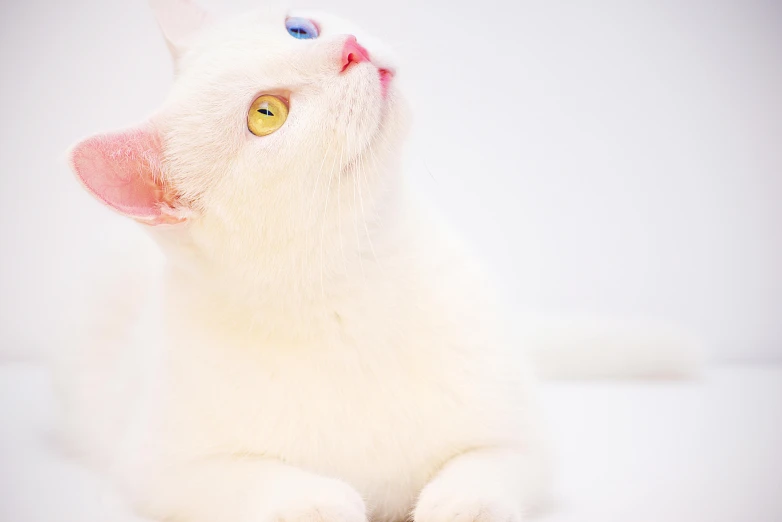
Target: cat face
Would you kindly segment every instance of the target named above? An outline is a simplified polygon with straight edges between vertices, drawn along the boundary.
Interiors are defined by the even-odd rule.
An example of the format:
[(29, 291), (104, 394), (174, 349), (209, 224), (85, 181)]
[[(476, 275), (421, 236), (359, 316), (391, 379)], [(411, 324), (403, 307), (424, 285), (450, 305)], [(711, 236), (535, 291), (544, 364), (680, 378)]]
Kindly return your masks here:
[[(312, 204), (321, 205), (329, 182), (348, 190), (353, 182), (369, 183), (384, 160), (398, 138), (398, 95), (393, 77), (393, 69), (381, 46), (352, 26), (336, 18), (319, 14), (295, 13), (300, 19), (310, 21), (319, 33), (318, 38), (302, 39), (290, 35), (285, 23), (294, 15), (280, 11), (264, 10), (227, 21), (205, 32), (181, 62), (174, 89), (160, 121), (166, 154), (166, 169), (175, 185), (203, 212), (234, 210), (234, 219), (250, 219), (258, 204), (272, 205), (286, 199), (279, 212), (299, 213)], [(248, 115), (253, 118), (253, 102), (264, 95), (274, 97), (287, 107), (287, 119), (269, 135), (256, 136), (248, 126)], [(236, 205), (242, 195), (256, 199)]]
[[(181, 224), (243, 231), (243, 237), (290, 235), (324, 225), (322, 221), (343, 219), (334, 209), (342, 208), (340, 198), (354, 198), (355, 191), (377, 195), (383, 193), (406, 126), (403, 104), (398, 92), (392, 60), (382, 45), (351, 24), (324, 14), (265, 9), (217, 22), (186, 0), (160, 0), (156, 3), (159, 21), (175, 59), (177, 73), (170, 96), (149, 123), (131, 131), (89, 138), (72, 150), (72, 166), (87, 189), (113, 209), (147, 224)], [(366, 198), (362, 205), (373, 205), (376, 198)]]

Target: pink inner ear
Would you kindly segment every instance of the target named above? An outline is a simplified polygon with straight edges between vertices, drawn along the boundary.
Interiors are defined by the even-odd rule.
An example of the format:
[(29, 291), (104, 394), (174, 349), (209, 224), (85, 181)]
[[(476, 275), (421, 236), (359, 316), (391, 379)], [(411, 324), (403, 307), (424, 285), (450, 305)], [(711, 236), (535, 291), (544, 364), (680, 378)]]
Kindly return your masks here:
[(71, 161), (74, 171), (87, 189), (100, 200), (120, 213), (139, 220), (155, 222), (169, 221), (162, 211), (162, 205), (166, 203), (166, 194), (160, 179), (161, 144), (157, 133), (147, 128), (142, 128), (119, 133), (96, 136), (79, 143), (71, 153)]

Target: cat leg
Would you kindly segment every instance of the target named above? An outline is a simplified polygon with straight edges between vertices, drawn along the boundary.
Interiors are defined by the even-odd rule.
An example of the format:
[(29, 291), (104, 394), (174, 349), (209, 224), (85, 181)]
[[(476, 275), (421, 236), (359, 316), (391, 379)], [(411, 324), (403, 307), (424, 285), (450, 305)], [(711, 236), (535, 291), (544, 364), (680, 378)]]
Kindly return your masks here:
[(162, 474), (147, 482), (146, 493), (140, 496), (139, 509), (143, 514), (165, 520), (186, 520), (190, 522), (367, 522), (364, 502), (357, 491), (342, 481), (308, 472), (271, 459), (233, 458), (215, 458), (193, 463)]
[(497, 448), (469, 451), (450, 460), (422, 491), (414, 511), (413, 522), (520, 522), (528, 510), (540, 504), (547, 484), (547, 465), (544, 453)]

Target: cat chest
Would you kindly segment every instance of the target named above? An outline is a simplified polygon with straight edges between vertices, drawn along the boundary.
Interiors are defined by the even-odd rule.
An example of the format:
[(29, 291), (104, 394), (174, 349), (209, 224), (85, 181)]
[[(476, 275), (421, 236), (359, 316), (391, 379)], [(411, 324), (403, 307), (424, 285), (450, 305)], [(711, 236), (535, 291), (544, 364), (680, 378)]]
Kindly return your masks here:
[[(249, 358), (214, 357), (190, 357), (171, 366), (167, 422), (167, 434), (178, 450), (194, 454), (250, 454), (274, 458), (316, 472), (345, 479), (380, 507), (387, 502), (410, 502), (429, 478), (450, 457), (480, 442), (483, 412), (462, 393), (471, 387), (469, 382), (453, 382), (451, 369), (434, 358), (401, 355), (366, 358), (327, 350), (305, 356), (290, 349), (268, 357)], [(405, 510), (409, 505), (386, 506), (386, 510)]]

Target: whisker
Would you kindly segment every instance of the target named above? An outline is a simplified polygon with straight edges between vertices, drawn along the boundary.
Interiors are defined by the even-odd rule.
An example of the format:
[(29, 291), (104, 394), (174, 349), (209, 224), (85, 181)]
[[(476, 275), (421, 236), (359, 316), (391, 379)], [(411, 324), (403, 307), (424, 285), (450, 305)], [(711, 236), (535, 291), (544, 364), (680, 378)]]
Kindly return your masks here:
[[(365, 211), (363, 198), (361, 190), (361, 185), (359, 185), (359, 195), (361, 204), (362, 218), (363, 223), (368, 243), (376, 264), (382, 271), (383, 269), (382, 265), (380, 262), (375, 249), (368, 226)], [(368, 182), (368, 177), (366, 174), (363, 156), (361, 159), (362, 168), (360, 172), (363, 179), (366, 184), (371, 198), (371, 188)]]
[(328, 155), (328, 147), (324, 147), (324, 155), (316, 176), (316, 179), (314, 184), (313, 191), (312, 195), (310, 199), (310, 221), (312, 216), (312, 210), (319, 185), (320, 176), (326, 159)]
[(321, 224), (320, 247), (320, 280), (322, 297), (325, 298), (324, 275), (324, 267), (325, 263), (324, 256), (324, 239), (326, 218), (330, 196), (330, 187), (333, 176), (334, 167), (336, 160), (336, 155), (334, 155), (326, 189), (324, 209)]
[(341, 144), (340, 155), (340, 159), (337, 171), (338, 183), (337, 203), (338, 207), (338, 213), (337, 217), (338, 223), (338, 229), (340, 241), (340, 246), (343, 262), (344, 271), (347, 276), (348, 273), (347, 262), (345, 254), (342, 230), (341, 192), (342, 168), (343, 162), (344, 144)]
[(328, 148), (324, 146), (324, 154), (313, 185), (313, 191), (308, 203), (308, 214), (306, 226), (307, 234), (307, 245), (311, 244), (312, 236), (314, 227), (310, 226), (313, 224), (313, 213), (315, 206), (315, 200), (320, 184), (320, 179), (323, 167), (323, 166), (328, 155)]
[[(353, 192), (353, 203), (352, 207), (354, 218), (354, 229), (356, 240), (355, 251), (358, 258), (363, 281), (366, 282), (366, 276), (363, 263), (363, 256), (361, 250), (361, 241), (358, 226), (358, 207), (356, 198), (358, 179), (357, 181), (356, 171), (358, 167), (358, 162), (354, 161), (353, 166), (353, 173), (354, 175), (352, 180)], [(356, 159), (360, 161), (360, 157)]]

